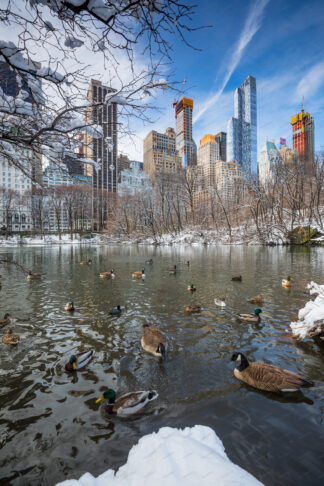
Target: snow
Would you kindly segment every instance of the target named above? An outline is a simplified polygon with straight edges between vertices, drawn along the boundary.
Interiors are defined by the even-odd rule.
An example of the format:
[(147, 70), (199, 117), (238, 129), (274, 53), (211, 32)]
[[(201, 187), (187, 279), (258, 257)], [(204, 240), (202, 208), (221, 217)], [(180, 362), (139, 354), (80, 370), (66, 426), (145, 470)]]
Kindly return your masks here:
[(301, 340), (309, 336), (309, 332), (315, 332), (323, 326), (324, 322), (324, 285), (320, 285), (312, 281), (307, 287), (309, 290), (311, 295), (318, 294), (314, 301), (312, 300), (308, 301), (304, 307), (299, 310), (298, 316), (298, 320), (295, 322), (291, 322), (290, 326), (292, 330), (294, 336)]
[(111, 469), (107, 470), (96, 478), (89, 473), (84, 474), (79, 480), (67, 480), (57, 484), (57, 486), (144, 486), (148, 485), (161, 486), (177, 486), (182, 483), (186, 486), (209, 486), (213, 485), (230, 486), (237, 484), (241, 486), (252, 486), (263, 485), (257, 479), (240, 467), (234, 464), (227, 456), (222, 442), (210, 427), (197, 425), (193, 427), (187, 427), (183, 430), (169, 427), (163, 427), (157, 432), (142, 437), (136, 445), (129, 452), (127, 463), (121, 467), (116, 473)]
[(0, 237), (0, 246), (4, 247), (11, 246), (18, 246), (22, 245), (31, 246), (61, 245), (100, 244), (102, 240), (100, 235), (96, 235), (91, 238), (87, 238), (81, 239), (79, 234), (73, 235), (73, 240), (71, 240), (70, 235), (65, 233), (61, 235), (61, 240), (57, 234), (53, 234), (45, 235), (42, 239), (39, 235), (34, 237), (21, 237), (17, 235), (8, 237), (6, 240), (5, 237)]

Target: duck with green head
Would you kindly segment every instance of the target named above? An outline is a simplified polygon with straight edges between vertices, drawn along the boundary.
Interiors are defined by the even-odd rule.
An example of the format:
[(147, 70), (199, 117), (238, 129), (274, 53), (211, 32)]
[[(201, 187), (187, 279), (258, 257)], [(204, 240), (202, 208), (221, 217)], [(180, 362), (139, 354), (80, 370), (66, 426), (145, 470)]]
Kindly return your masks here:
[(71, 301), (69, 302), (65, 305), (64, 310), (72, 312), (75, 310), (74, 303), (75, 302)]
[(69, 360), (66, 364), (65, 366), (65, 370), (69, 372), (78, 371), (82, 370), (90, 361), (94, 355), (94, 351), (90, 350), (85, 352), (74, 355), (71, 356)]
[(127, 416), (142, 412), (147, 403), (157, 398), (158, 394), (155, 390), (147, 391), (140, 391), (127, 393), (123, 395), (116, 399), (116, 392), (112, 389), (107, 389), (96, 401), (97, 404), (104, 400), (108, 401), (104, 404), (105, 410), (109, 415)]
[(291, 281), (293, 280), (291, 276), (288, 276), (287, 279), (283, 279), (282, 282), (282, 286), (287, 287), (291, 287)]
[(188, 290), (192, 292), (196, 291), (196, 288), (194, 284), (190, 284), (188, 287)]
[(242, 313), (237, 315), (237, 317), (241, 320), (245, 322), (259, 323), (261, 320), (260, 313), (262, 313), (262, 311), (260, 308), (256, 308), (254, 312), (254, 314), (248, 313)]

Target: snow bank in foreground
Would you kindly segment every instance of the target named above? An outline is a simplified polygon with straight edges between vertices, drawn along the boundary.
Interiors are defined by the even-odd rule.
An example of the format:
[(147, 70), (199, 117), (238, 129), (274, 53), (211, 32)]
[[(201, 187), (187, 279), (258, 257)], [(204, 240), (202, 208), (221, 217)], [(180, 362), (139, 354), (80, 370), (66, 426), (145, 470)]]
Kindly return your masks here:
[(303, 339), (307, 337), (311, 337), (315, 333), (319, 332), (324, 325), (324, 285), (319, 285), (314, 282), (312, 282), (306, 287), (310, 290), (310, 294), (318, 294), (314, 301), (311, 300), (306, 303), (305, 307), (299, 310), (298, 317), (298, 321), (294, 322), (291, 322), (290, 326), (293, 332), (294, 336), (300, 339)]
[(101, 244), (101, 235), (97, 235), (91, 238), (80, 239), (80, 236), (77, 234), (74, 235), (72, 241), (69, 234), (65, 234), (61, 235), (61, 239), (59, 239), (59, 236), (55, 234), (50, 235), (45, 235), (42, 239), (40, 236), (30, 237), (11, 236), (6, 239), (4, 237), (0, 238), (0, 246), (15, 246), (24, 245), (31, 246), (60, 245), (88, 244)]
[(263, 485), (259, 481), (243, 469), (232, 463), (226, 454), (222, 442), (211, 428), (204, 426), (197, 425), (192, 428), (188, 427), (183, 430), (167, 427), (161, 428), (158, 432), (147, 435), (141, 438), (137, 445), (133, 446), (129, 454), (127, 463), (119, 469), (116, 474), (112, 469), (108, 470), (96, 478), (89, 473), (84, 474), (79, 480), (69, 480), (59, 483), (59, 486), (143, 486), (147, 485), (156, 486), (178, 486), (181, 482), (185, 486), (205, 486), (220, 485), (224, 486), (238, 484), (242, 486), (252, 486)]

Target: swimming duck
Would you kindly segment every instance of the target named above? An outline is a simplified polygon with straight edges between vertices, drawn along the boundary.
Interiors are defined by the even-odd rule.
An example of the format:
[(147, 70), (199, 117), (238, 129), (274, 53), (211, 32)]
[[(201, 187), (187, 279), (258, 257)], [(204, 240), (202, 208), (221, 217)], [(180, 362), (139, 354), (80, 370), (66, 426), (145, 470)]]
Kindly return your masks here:
[(127, 416), (138, 413), (141, 413), (146, 405), (148, 403), (158, 397), (158, 393), (154, 390), (150, 391), (140, 391), (127, 393), (123, 395), (116, 399), (116, 394), (114, 390), (108, 388), (96, 401), (97, 404), (106, 399), (108, 402), (105, 406), (105, 410), (108, 414), (122, 416)]
[(114, 269), (110, 269), (112, 270), (109, 272), (102, 272), (99, 274), (101, 278), (115, 278)]
[(291, 287), (291, 281), (293, 280), (291, 276), (288, 276), (287, 279), (283, 279), (282, 282), (282, 286), (287, 287)]
[(19, 335), (17, 334), (12, 333), (12, 329), (10, 328), (8, 328), (6, 332), (6, 334), (3, 338), (3, 342), (7, 344), (11, 344), (14, 345), (18, 344), (18, 343), (20, 339)]
[(132, 277), (135, 279), (140, 279), (140, 278), (144, 279), (145, 277), (145, 269), (142, 269), (142, 271), (137, 271), (132, 273)]
[(120, 315), (122, 312), (122, 310), (119, 304), (118, 306), (110, 311), (109, 310), (109, 314), (113, 316)]
[(260, 294), (254, 297), (249, 298), (248, 300), (250, 303), (257, 304), (263, 304), (264, 302), (263, 296)]
[(81, 261), (80, 264), (83, 265), (88, 265), (93, 261), (90, 259), (87, 261)]
[(242, 276), (240, 275), (238, 276), (234, 276), (230, 279), (233, 281), (242, 281)]
[(29, 269), (27, 276), (27, 280), (36, 279), (38, 279), (47, 274), (45, 273), (32, 273)]
[(190, 261), (189, 261), (186, 262), (188, 267), (190, 265)]
[(172, 274), (176, 274), (177, 268), (175, 264), (174, 267), (171, 269), (169, 269), (169, 273)]
[(148, 264), (153, 264), (153, 259), (148, 259), (150, 260), (146, 260), (145, 263)]
[(143, 349), (149, 353), (157, 357), (161, 357), (165, 358), (167, 347), (168, 347), (166, 339), (163, 333), (154, 325), (144, 324), (143, 327), (143, 332), (141, 340), (141, 344)]
[(195, 288), (194, 284), (190, 284), (188, 287), (188, 290), (192, 292), (196, 291), (196, 286)]
[(196, 313), (201, 312), (201, 306), (199, 305), (185, 305), (185, 308), (186, 312), (191, 313)]
[(76, 371), (78, 371), (82, 369), (89, 363), (92, 358), (94, 354), (94, 350), (89, 350), (91, 351), (87, 351), (74, 355), (71, 356), (69, 361), (67, 362), (65, 366), (65, 370), (69, 372)]
[(260, 308), (256, 308), (254, 312), (254, 314), (248, 313), (242, 313), (237, 315), (237, 317), (241, 320), (245, 322), (259, 323), (261, 319), (260, 315), (258, 314), (262, 313), (262, 310)]
[(73, 312), (75, 310), (74, 303), (75, 302), (71, 301), (69, 302), (65, 305), (64, 310)]
[(225, 299), (225, 297), (220, 297), (222, 298), (215, 298), (214, 301), (217, 306), (224, 307), (226, 306)]
[(238, 379), (257, 389), (272, 392), (291, 392), (299, 390), (299, 389), (314, 386), (314, 383), (304, 379), (297, 374), (287, 370), (280, 368), (276, 366), (258, 362), (249, 363), (244, 354), (236, 351), (231, 357), (231, 361), (236, 361), (236, 365), (234, 369), (234, 376)]
[(4, 318), (0, 320), (0, 329), (9, 324), (10, 322), (10, 315), (9, 313), (5, 313)]

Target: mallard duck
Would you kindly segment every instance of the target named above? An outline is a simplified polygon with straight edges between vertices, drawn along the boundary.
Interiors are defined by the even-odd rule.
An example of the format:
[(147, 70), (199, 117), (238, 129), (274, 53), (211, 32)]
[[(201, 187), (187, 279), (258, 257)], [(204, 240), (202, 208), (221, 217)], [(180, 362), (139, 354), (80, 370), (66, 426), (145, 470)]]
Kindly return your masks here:
[(192, 292), (196, 291), (196, 286), (195, 288), (194, 284), (190, 284), (188, 287), (188, 290)]
[(242, 281), (242, 276), (240, 275), (238, 276), (234, 276), (230, 279), (233, 281)]
[(10, 328), (8, 328), (6, 332), (6, 334), (3, 338), (3, 342), (7, 344), (11, 344), (14, 345), (18, 344), (18, 343), (20, 339), (19, 335), (17, 334), (12, 333), (12, 329)]
[(89, 363), (92, 358), (94, 354), (94, 350), (89, 350), (91, 351), (87, 351), (74, 355), (71, 356), (69, 361), (67, 362), (65, 366), (65, 370), (69, 372), (76, 371), (78, 371), (82, 369)]
[(174, 267), (170, 269), (169, 268), (169, 273), (172, 274), (176, 274), (177, 268), (175, 264)]
[(157, 357), (161, 357), (165, 358), (167, 347), (168, 347), (166, 339), (164, 335), (156, 326), (152, 325), (144, 324), (143, 327), (143, 332), (141, 340), (141, 344), (143, 349), (149, 353)]
[(83, 265), (88, 265), (93, 262), (92, 261), (91, 259), (90, 259), (87, 261), (81, 261), (80, 264)]
[(291, 287), (291, 281), (293, 280), (291, 276), (288, 276), (287, 279), (283, 279), (282, 282), (282, 286), (287, 287)]
[(153, 259), (148, 259), (150, 260), (146, 260), (145, 263), (148, 264), (153, 264)]
[(109, 314), (114, 316), (116, 315), (120, 315), (122, 312), (122, 310), (119, 304), (118, 306), (110, 311), (109, 310)]
[(140, 278), (144, 279), (145, 277), (145, 269), (142, 269), (142, 271), (137, 271), (132, 273), (132, 277), (135, 279), (142, 279)]
[(234, 369), (234, 376), (238, 379), (253, 387), (264, 391), (275, 392), (291, 392), (299, 390), (299, 389), (314, 386), (314, 383), (304, 379), (297, 374), (273, 365), (266, 364), (258, 362), (249, 363), (244, 354), (236, 351), (231, 357), (231, 361), (236, 361), (236, 365)]
[(64, 308), (65, 311), (69, 311), (73, 312), (75, 309), (74, 303), (75, 302), (71, 301), (67, 303)]
[(217, 306), (224, 307), (226, 306), (225, 299), (225, 297), (220, 297), (222, 298), (215, 298), (214, 301)]
[(110, 269), (112, 270), (109, 272), (102, 272), (99, 274), (101, 278), (115, 278), (114, 269)]
[(46, 273), (32, 273), (29, 269), (27, 276), (27, 280), (36, 279), (42, 278), (41, 277), (46, 275)]
[(146, 405), (148, 403), (158, 397), (158, 393), (154, 390), (150, 391), (140, 391), (127, 393), (123, 395), (116, 399), (116, 394), (114, 390), (108, 388), (96, 401), (97, 404), (106, 399), (109, 402), (105, 404), (105, 410), (108, 414), (122, 416), (127, 416), (138, 413), (141, 413)]
[(254, 297), (249, 298), (248, 300), (250, 303), (257, 304), (263, 304), (264, 302), (263, 296), (260, 294)]
[(5, 313), (4, 318), (0, 320), (0, 329), (9, 324), (10, 322), (10, 315), (9, 313)]
[(262, 311), (260, 308), (256, 308), (254, 312), (254, 314), (248, 313), (242, 313), (237, 315), (237, 317), (241, 320), (246, 322), (259, 323), (261, 319), (261, 318), (259, 314), (263, 312)]
[(186, 312), (191, 313), (196, 313), (201, 312), (201, 306), (199, 305), (185, 305), (185, 308)]

